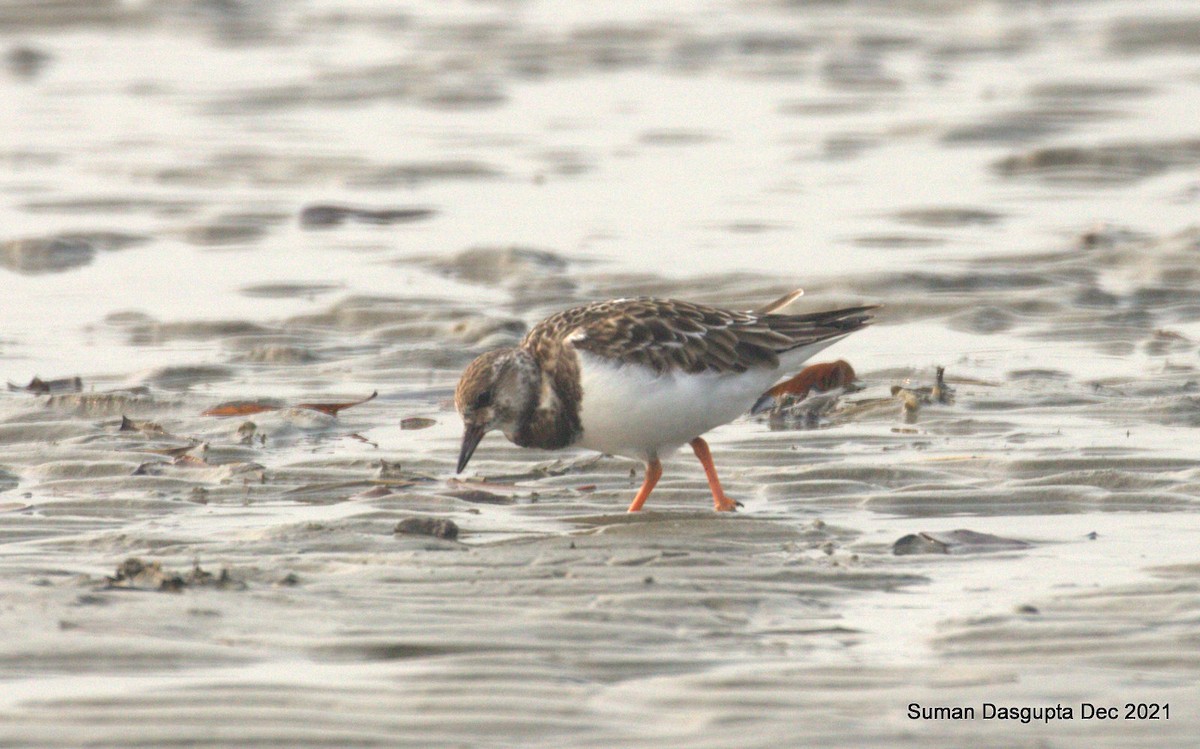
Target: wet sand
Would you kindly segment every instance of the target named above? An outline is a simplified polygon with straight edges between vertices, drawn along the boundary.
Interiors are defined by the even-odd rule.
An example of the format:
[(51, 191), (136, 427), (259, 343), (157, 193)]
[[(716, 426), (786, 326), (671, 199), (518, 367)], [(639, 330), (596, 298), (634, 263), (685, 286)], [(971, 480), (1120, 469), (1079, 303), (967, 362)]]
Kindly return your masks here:
[[(0, 366), (13, 387), (0, 393), (0, 746), (763, 746), (1186, 746), (1199, 729), (1200, 457), (1200, 230), (1197, 225), (1200, 18), (1169, 2), (738, 4), (708, 9), (492, 4), (93, 2), (13, 2), (0, 11), (0, 86), (13, 114), (0, 132)], [(640, 467), (615, 457), (519, 450), (494, 434), (482, 443), (466, 476), (453, 476), (461, 425), (449, 402), (459, 371), (478, 353), (515, 342), (540, 316), (582, 300), (653, 293), (748, 308), (804, 285), (798, 310), (881, 302), (878, 323), (817, 357), (851, 361), (864, 387), (808, 422), (746, 417), (710, 434), (723, 480), (744, 511), (714, 515), (700, 467), (677, 455), (641, 516), (625, 515)], [(1083, 705), (1170, 704), (1169, 720), (1083, 719)], [(983, 705), (1072, 708), (1073, 718), (1044, 722), (983, 718)], [(904, 407), (891, 390), (929, 388), (941, 364), (954, 398)], [(974, 720), (911, 719), (911, 706), (975, 708)], [(354, 402), (379, 396), (331, 415), (300, 404)], [(257, 405), (233, 417), (203, 415), (230, 402)]]

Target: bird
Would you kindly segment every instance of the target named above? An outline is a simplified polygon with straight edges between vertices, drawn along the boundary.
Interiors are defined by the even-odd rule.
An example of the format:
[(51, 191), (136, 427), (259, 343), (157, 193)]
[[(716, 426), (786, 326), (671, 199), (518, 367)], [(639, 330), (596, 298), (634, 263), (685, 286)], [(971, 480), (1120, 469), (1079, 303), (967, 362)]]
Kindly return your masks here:
[(496, 429), (517, 446), (556, 450), (575, 446), (643, 462), (644, 481), (627, 510), (640, 511), (662, 475), (662, 461), (688, 443), (704, 469), (716, 511), (734, 511), (740, 504), (724, 493), (704, 434), (748, 411), (774, 383), (819, 351), (869, 324), (877, 304), (801, 314), (781, 312), (804, 292), (798, 288), (753, 311), (736, 311), (668, 298), (639, 297), (589, 303), (559, 312), (534, 325), (516, 346), (490, 351), (475, 358), (465, 369), (455, 390), (455, 406), (465, 424), (456, 471), (463, 472), (485, 434)]

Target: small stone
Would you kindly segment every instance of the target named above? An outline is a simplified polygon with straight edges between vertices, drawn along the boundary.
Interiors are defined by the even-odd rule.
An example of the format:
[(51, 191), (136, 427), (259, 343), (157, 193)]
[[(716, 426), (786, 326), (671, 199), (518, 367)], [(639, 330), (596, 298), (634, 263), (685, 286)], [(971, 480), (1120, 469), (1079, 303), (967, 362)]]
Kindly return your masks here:
[(948, 554), (949, 550), (947, 545), (929, 537), (925, 534), (907, 534), (893, 544), (893, 555), (930, 554)]
[(10, 73), (19, 79), (30, 79), (36, 77), (52, 59), (49, 53), (37, 48), (22, 45), (10, 49), (4, 57), (5, 62)]
[(257, 432), (257, 425), (252, 421), (244, 421), (237, 429), (235, 433), (240, 444), (251, 444)]
[(425, 535), (447, 540), (457, 540), (459, 532), (459, 528), (452, 520), (427, 517), (411, 517), (400, 521), (395, 527), (394, 534)]

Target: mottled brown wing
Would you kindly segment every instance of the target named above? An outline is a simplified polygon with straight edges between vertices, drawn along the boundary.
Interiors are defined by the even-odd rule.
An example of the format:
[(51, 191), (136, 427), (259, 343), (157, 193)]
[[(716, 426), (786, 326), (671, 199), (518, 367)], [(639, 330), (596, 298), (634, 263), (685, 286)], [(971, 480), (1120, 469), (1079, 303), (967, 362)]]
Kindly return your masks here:
[(565, 340), (578, 349), (622, 363), (640, 364), (661, 372), (674, 370), (695, 373), (704, 371), (741, 372), (753, 367), (777, 367), (780, 352), (846, 334), (867, 324), (869, 306), (807, 315), (778, 315), (731, 311), (677, 300), (640, 298), (597, 303), (568, 310), (550, 317), (531, 330), (523, 344), (536, 351), (556, 348)]

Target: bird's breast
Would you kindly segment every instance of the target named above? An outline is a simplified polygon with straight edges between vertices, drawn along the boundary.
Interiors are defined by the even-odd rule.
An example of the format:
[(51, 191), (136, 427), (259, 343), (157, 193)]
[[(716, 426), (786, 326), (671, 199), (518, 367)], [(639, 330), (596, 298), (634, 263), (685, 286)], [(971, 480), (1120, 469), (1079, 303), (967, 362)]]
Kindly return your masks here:
[(505, 434), (509, 439), (520, 446), (547, 449), (560, 449), (574, 444), (581, 433), (579, 413), (580, 405), (580, 382), (578, 360), (573, 351), (564, 347), (551, 352), (538, 361), (536, 382), (532, 383), (534, 389), (532, 406), (514, 434)]

